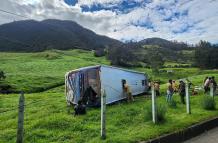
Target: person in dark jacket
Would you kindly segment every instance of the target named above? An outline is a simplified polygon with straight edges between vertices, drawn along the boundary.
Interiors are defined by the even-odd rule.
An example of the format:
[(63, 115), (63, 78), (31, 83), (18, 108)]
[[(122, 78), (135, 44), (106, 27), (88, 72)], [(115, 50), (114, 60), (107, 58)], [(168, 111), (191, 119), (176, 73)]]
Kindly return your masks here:
[(86, 106), (82, 104), (82, 102), (83, 101), (79, 100), (77, 105), (74, 107), (74, 111), (75, 111), (74, 115), (82, 115), (86, 114)]
[(181, 103), (184, 104), (185, 104), (185, 98), (184, 100), (185, 96), (185, 85), (184, 81), (180, 80), (179, 83), (180, 81), (179, 86), (179, 87), (178, 91), (181, 99)]
[(82, 99), (81, 98), (83, 104), (87, 105), (88, 104), (90, 106), (95, 105), (97, 100), (97, 94), (91, 86), (89, 86), (85, 91), (83, 96)]

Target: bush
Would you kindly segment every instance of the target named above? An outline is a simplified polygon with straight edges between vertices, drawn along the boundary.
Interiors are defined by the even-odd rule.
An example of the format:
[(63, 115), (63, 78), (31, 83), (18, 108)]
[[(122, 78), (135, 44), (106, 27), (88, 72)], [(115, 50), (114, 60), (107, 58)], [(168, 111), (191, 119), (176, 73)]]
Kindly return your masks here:
[(0, 93), (1, 93), (5, 94), (6, 92), (6, 94), (11, 93), (13, 89), (12, 88), (8, 83), (1, 81), (0, 82)]
[(214, 98), (210, 96), (206, 96), (202, 98), (202, 102), (201, 105), (202, 103), (202, 108), (206, 110), (215, 110), (216, 108), (216, 104), (214, 99), (212, 99)]
[(166, 113), (167, 109), (165, 105), (159, 104), (157, 107), (157, 121), (160, 122), (165, 121), (166, 117)]
[(170, 106), (168, 107), (175, 108), (177, 107), (177, 105), (176, 101), (172, 99), (168, 104)]
[[(157, 107), (157, 122), (161, 122), (165, 121), (166, 117), (166, 113), (167, 109), (165, 105), (161, 104), (158, 104)], [(152, 120), (152, 106), (150, 103), (147, 107), (146, 105), (145, 114), (145, 120)]]
[(101, 57), (105, 56), (105, 52), (104, 49), (99, 49), (94, 51), (94, 56), (97, 57)]

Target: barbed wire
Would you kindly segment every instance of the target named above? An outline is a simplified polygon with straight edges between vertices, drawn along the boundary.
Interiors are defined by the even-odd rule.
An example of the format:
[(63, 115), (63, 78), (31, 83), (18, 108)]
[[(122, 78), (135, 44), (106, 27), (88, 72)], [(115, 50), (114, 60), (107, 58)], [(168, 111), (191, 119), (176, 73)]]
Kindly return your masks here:
[[(46, 100), (42, 100), (44, 99), (40, 100), (39, 100), (28, 103), (23, 105), (24, 106), (18, 106), (20, 105), (16, 106), (13, 106), (12, 109), (7, 110), (3, 111), (0, 112), (0, 114), (3, 113), (4, 113), (17, 110), (20, 108), (25, 107), (29, 108), (29, 104), (30, 105), (44, 101), (48, 101)], [(46, 104), (42, 106), (48, 105), (52, 105), (54, 104), (50, 104), (46, 103)], [(49, 101), (51, 101), (50, 99)]]
[(1, 9), (0, 8), (0, 12), (1, 12), (13, 15), (24, 18), (29, 18), (29, 17), (15, 13), (11, 12)]

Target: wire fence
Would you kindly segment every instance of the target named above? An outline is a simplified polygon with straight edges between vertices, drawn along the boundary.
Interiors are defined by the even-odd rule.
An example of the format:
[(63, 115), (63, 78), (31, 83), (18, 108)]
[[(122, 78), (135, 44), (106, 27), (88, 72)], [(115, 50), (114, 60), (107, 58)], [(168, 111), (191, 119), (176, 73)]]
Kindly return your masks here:
[[(44, 104), (40, 104), (40, 107), (44, 106), (53, 105), (55, 104), (48, 103), (52, 100), (47, 101), (49, 100), (36, 100), (31, 102), (23, 105), (27, 108), (31, 107), (31, 105), (38, 103), (46, 103)], [(0, 114), (5, 113), (12, 111), (17, 111), (18, 109), (24, 107), (22, 106), (18, 106), (20, 105), (11, 107), (11, 109), (5, 110), (0, 112)]]

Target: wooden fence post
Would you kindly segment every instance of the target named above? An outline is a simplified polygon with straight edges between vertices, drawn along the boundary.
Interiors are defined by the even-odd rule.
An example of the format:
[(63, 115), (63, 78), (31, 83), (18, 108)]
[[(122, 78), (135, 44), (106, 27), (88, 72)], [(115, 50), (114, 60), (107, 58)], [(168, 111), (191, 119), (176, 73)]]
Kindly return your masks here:
[(152, 119), (153, 123), (156, 123), (157, 122), (157, 118), (156, 107), (156, 93), (154, 87), (154, 85), (152, 85)]
[(25, 101), (23, 92), (22, 91), (19, 99), (18, 114), (18, 124), (17, 135), (17, 139), (16, 143), (23, 143), (23, 131), (24, 117), (24, 108), (25, 104), (24, 103)]
[(105, 90), (102, 90), (101, 99), (101, 137), (102, 139), (106, 139), (106, 94)]
[(214, 98), (214, 92), (213, 83), (211, 83), (210, 86), (210, 96)]
[(186, 82), (185, 91), (186, 89), (186, 104), (187, 114), (191, 114), (190, 101), (189, 88), (189, 84), (190, 83)]

